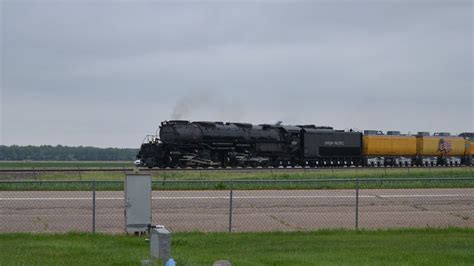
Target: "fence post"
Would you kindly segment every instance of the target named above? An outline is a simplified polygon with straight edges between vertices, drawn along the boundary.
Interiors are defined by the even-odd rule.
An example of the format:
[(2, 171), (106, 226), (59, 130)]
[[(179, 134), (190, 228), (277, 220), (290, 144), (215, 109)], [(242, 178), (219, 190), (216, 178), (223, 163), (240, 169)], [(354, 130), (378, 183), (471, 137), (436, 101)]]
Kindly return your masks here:
[(233, 204), (233, 190), (232, 186), (230, 190), (229, 203), (229, 223), (228, 232), (231, 233), (232, 231), (232, 220)]
[(92, 216), (92, 232), (95, 233), (96, 231), (96, 182), (95, 179), (92, 183), (92, 207), (93, 211)]
[(355, 219), (355, 229), (358, 230), (359, 218), (359, 178), (356, 178), (356, 202)]

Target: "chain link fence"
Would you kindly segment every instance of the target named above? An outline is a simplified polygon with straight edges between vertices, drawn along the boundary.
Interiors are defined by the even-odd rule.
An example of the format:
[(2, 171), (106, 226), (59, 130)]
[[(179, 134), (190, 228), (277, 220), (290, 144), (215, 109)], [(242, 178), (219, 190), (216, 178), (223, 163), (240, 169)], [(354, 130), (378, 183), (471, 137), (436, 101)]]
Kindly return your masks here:
[[(283, 180), (263, 181), (259, 180), (219, 181), (153, 181), (152, 204), (152, 223), (165, 225), (173, 231), (238, 232), (313, 230), (331, 228), (364, 229), (412, 227), (474, 227), (474, 178), (388, 178), (374, 179), (365, 179)], [(117, 233), (124, 233), (124, 181), (0, 181), (0, 232), (60, 232), (75, 231)]]

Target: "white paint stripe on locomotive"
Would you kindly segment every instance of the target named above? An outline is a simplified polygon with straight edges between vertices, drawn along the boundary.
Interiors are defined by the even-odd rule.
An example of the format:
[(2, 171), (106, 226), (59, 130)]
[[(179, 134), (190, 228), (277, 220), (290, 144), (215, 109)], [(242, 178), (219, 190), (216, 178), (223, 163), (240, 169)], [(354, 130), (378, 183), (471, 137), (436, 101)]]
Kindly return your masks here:
[[(327, 196), (309, 195), (307, 196), (234, 196), (233, 199), (290, 199), (319, 198), (323, 199), (338, 198), (355, 198), (355, 195), (341, 195)], [(443, 197), (474, 197), (474, 194), (441, 194), (411, 195), (359, 195), (359, 198), (404, 198)], [(83, 197), (79, 198), (65, 197), (58, 198), (57, 196), (53, 198), (0, 198), (0, 201), (32, 201), (36, 200), (40, 201), (75, 200), (92, 200), (92, 197)], [(161, 200), (200, 199), (229, 199), (229, 196), (205, 196), (201, 197), (197, 196), (177, 196), (175, 197), (172, 196), (168, 197), (152, 197), (153, 200)], [(96, 198), (96, 200), (123, 200), (123, 197), (102, 197), (100, 198)]]

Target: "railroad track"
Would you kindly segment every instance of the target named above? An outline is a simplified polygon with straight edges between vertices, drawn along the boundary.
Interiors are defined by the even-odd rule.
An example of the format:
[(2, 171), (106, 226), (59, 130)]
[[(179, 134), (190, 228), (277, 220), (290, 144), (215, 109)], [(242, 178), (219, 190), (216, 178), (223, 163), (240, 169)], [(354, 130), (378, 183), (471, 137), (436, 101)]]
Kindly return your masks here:
[[(143, 172), (184, 171), (260, 171), (286, 171), (309, 170), (344, 170), (367, 169), (440, 169), (463, 168), (468, 168), (473, 166), (451, 166), (415, 167), (410, 167), (310, 167), (292, 167), (282, 168), (284, 167), (274, 168), (271, 167), (265, 168), (211, 168), (154, 168), (150, 169), (146, 168), (138, 168), (138, 170)], [(132, 172), (136, 170), (136, 168), (82, 168), (40, 168), (22, 169), (10, 168), (0, 169), (0, 173), (26, 173), (49, 172), (120, 172)]]

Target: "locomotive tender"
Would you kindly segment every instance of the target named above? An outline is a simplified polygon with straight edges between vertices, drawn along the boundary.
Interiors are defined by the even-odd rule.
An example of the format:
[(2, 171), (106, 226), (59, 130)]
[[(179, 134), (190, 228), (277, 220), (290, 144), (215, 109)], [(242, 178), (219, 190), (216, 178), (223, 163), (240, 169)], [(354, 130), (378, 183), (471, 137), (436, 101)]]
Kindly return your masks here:
[(425, 132), (420, 132), (415, 136), (403, 135), (396, 131), (390, 131), (385, 134), (379, 131), (367, 131), (363, 133), (350, 130), (335, 130), (331, 127), (320, 127), (313, 125), (299, 125), (295, 126), (276, 124), (268, 124), (254, 125), (246, 123), (171, 120), (162, 122), (159, 131), (159, 135), (150, 135), (146, 137), (137, 156), (141, 166), (150, 167), (207, 167), (211, 166), (228, 167), (268, 167), (291, 166), (314, 167), (337, 166), (363, 166), (462, 165), (471, 165), (474, 152), (474, 133), (464, 133), (459, 136), (451, 136), (447, 133), (436, 133), (432, 136)]

